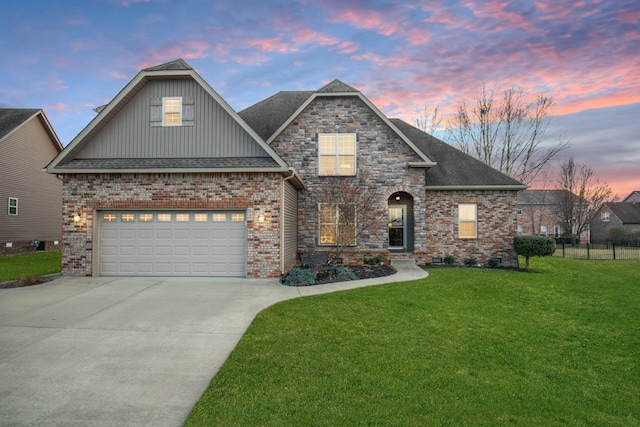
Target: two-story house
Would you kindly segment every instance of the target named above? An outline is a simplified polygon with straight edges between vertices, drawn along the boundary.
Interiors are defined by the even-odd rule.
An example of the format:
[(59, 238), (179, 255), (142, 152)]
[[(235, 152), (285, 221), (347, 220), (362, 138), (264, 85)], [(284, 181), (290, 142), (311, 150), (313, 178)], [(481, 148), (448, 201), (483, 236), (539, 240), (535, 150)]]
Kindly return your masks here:
[[(610, 241), (609, 231), (615, 227), (623, 227), (630, 233), (638, 233), (640, 230), (640, 191), (635, 190), (631, 193), (621, 202), (606, 202), (596, 213), (590, 223), (592, 234), (592, 241), (595, 243), (605, 243)], [(637, 237), (632, 240), (636, 241)]]
[[(516, 233), (517, 193), (526, 186), (400, 120), (389, 119), (359, 91), (337, 80), (315, 91), (282, 91), (238, 113), (182, 59), (141, 70), (50, 164), (47, 171), (63, 176), (63, 275), (144, 275), (277, 277), (296, 264), (302, 252), (333, 250), (340, 229), (349, 236), (354, 222), (342, 222), (334, 206), (318, 202), (330, 183), (349, 182), (366, 176), (365, 189), (371, 196), (371, 210), (387, 212), (355, 239), (343, 253), (344, 263), (362, 263), (362, 255), (381, 255), (386, 261), (395, 256), (410, 257), (422, 264), (450, 254), (461, 260), (475, 256), (481, 263), (495, 256), (507, 267), (518, 264), (511, 241)], [(356, 223), (367, 215), (366, 211), (353, 214)]]
[(567, 190), (543, 190), (525, 190), (519, 193), (518, 198), (518, 213), (517, 218), (519, 235), (539, 235), (553, 237), (560, 237), (570, 234), (569, 224), (564, 218), (563, 211), (564, 201), (568, 192)]
[(49, 121), (41, 109), (9, 108), (0, 108), (0, 200), (4, 205), (0, 211), (0, 254), (8, 255), (38, 250), (59, 250), (62, 236), (62, 181), (55, 176), (46, 173), (42, 170), (63, 148)]

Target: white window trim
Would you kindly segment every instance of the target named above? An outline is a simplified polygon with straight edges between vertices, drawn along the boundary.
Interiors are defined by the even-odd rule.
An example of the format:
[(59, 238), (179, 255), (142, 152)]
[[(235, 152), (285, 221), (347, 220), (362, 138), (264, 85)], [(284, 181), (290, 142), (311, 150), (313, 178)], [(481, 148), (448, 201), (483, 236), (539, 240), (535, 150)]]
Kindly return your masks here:
[[(357, 156), (358, 148), (357, 133), (318, 133), (318, 154), (317, 158), (318, 166), (318, 176), (356, 176), (357, 174), (358, 154)], [(331, 155), (336, 157), (336, 174), (325, 174), (321, 173), (320, 166), (320, 158), (323, 156), (320, 152), (320, 142), (321, 136), (333, 136), (335, 139), (335, 149), (334, 154)], [(338, 142), (341, 135), (352, 135), (354, 140), (354, 169), (352, 174), (340, 174), (340, 166), (339, 168), (340, 161), (339, 146)], [(348, 155), (342, 155), (346, 157)], [(324, 154), (328, 156), (329, 154)]]
[(606, 211), (605, 211), (601, 213), (601, 221), (604, 222), (610, 222), (610, 213)]
[[(162, 126), (169, 127), (182, 126), (183, 118), (183, 102), (182, 97), (162, 97)], [(177, 112), (179, 115), (179, 124), (167, 124), (165, 120), (167, 112), (171, 113), (175, 113), (177, 111), (166, 111), (165, 109), (166, 105), (166, 101), (171, 100), (179, 100), (179, 109)]]
[[(8, 199), (8, 209), (7, 211), (8, 215), (13, 216), (18, 216), (18, 207), (19, 205), (18, 198), (10, 197)], [(15, 206), (12, 206), (12, 201), (15, 201)], [(12, 208), (13, 209), (15, 209), (15, 213), (11, 213)]]
[[(458, 237), (462, 239), (478, 239), (478, 205), (474, 203), (459, 203), (458, 206)], [(473, 221), (475, 230), (474, 236), (461, 236), (461, 222), (471, 222)], [(460, 214), (461, 206), (474, 206), (474, 211), (475, 215), (474, 219), (462, 219)]]

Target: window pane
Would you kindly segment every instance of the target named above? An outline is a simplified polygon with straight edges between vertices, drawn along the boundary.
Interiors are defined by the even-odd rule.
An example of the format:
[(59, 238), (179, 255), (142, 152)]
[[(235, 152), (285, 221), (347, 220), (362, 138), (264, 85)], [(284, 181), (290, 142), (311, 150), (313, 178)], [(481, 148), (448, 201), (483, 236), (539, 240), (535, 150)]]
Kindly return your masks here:
[(117, 218), (116, 215), (117, 214), (110, 213), (106, 213), (104, 214), (103, 215), (103, 221), (106, 222), (115, 222)]
[(336, 214), (335, 205), (323, 204), (320, 209), (320, 222), (323, 223), (330, 223), (332, 224), (336, 222)]
[(139, 214), (139, 221), (142, 222), (152, 222), (153, 220), (153, 215), (151, 214)]
[(170, 112), (179, 112), (180, 110), (180, 100), (178, 99), (165, 99), (165, 111)]
[(213, 214), (212, 215), (212, 221), (215, 222), (224, 222), (228, 219), (226, 214), (216, 213)]
[(331, 156), (321, 155), (320, 158), (320, 170), (319, 175), (336, 175), (336, 156)]
[(171, 214), (157, 214), (157, 218), (158, 222), (170, 222), (171, 220)]
[(171, 112), (172, 113), (165, 113), (164, 120), (164, 124), (167, 125), (180, 125), (180, 114)]
[(471, 220), (475, 221), (476, 217), (476, 205), (474, 204), (460, 204), (459, 207), (459, 219), (462, 220)]
[(340, 169), (339, 174), (342, 175), (355, 175), (355, 156), (341, 156), (339, 160), (340, 166), (339, 164)]
[(336, 140), (335, 135), (331, 134), (332, 135), (324, 135), (320, 134), (319, 137), (319, 152), (322, 156), (322, 154), (336, 154)]
[(121, 221), (124, 222), (134, 222), (135, 218), (135, 215), (133, 214), (123, 214), (125, 213), (121, 214)]
[(208, 214), (204, 213), (198, 213), (194, 215), (194, 221), (197, 222), (207, 222), (208, 220)]
[(339, 154), (344, 154), (355, 155), (355, 135), (349, 134), (342, 134), (338, 136), (338, 144)]
[(476, 237), (476, 225), (475, 221), (461, 221), (459, 225), (459, 236), (463, 238), (472, 238)]
[(232, 213), (231, 220), (233, 222), (241, 222), (245, 220), (245, 217), (244, 213), (234, 213), (233, 215)]
[(320, 244), (336, 244), (336, 231), (337, 229), (335, 224), (320, 224)]
[(190, 220), (190, 214), (186, 213), (188, 214), (181, 213), (183, 214), (176, 214), (176, 221), (179, 222), (189, 222)]
[(8, 215), (17, 215), (18, 213), (18, 199), (16, 198), (9, 198), (8, 201)]

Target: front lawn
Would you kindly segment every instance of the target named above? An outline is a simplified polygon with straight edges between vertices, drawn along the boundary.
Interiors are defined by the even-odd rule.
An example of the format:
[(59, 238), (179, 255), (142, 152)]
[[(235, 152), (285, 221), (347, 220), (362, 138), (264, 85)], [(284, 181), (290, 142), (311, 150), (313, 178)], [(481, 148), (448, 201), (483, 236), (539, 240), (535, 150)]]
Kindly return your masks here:
[(640, 261), (581, 261), (548, 257), (531, 260), (532, 273), (483, 269), (434, 269), (425, 280), (370, 287), (282, 302), (260, 313), (191, 413), (186, 425), (278, 425), (329, 425), (467, 426), (489, 425), (564, 426), (569, 425), (640, 426)]
[(37, 252), (29, 254), (25, 254), (0, 257), (0, 282), (13, 280), (40, 275), (60, 272), (61, 268), (61, 255), (60, 251), (52, 251), (48, 252)]

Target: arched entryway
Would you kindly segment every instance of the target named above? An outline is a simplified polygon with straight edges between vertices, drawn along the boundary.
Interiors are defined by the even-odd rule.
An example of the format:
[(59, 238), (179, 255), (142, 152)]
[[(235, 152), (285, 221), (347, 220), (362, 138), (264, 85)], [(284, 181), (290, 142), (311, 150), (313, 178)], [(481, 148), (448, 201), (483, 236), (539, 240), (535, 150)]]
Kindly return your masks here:
[(392, 194), (388, 199), (388, 247), (391, 252), (412, 252), (414, 244), (414, 232), (413, 197), (408, 193), (400, 191)]

